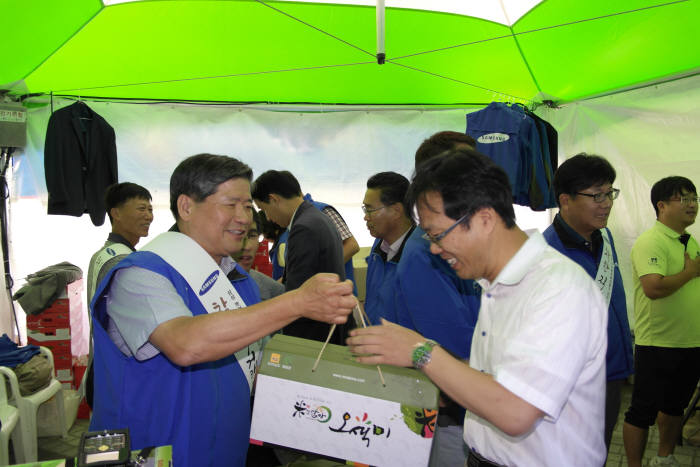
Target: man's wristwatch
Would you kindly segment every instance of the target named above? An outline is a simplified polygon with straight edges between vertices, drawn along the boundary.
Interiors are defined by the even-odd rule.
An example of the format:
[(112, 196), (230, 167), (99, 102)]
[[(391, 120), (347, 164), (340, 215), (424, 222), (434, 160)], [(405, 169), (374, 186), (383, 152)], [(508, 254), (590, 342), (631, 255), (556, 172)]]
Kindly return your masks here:
[(424, 342), (424, 343), (417, 345), (414, 349), (412, 353), (412, 364), (414, 368), (419, 369), (423, 368), (427, 364), (431, 361), (432, 355), (432, 349), (438, 344), (434, 341), (429, 339)]

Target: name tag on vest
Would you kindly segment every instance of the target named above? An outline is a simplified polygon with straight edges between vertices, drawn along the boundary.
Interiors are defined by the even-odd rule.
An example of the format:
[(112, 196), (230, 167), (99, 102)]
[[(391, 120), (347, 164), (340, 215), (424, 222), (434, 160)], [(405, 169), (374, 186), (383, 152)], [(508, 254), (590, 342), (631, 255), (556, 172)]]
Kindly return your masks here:
[(609, 306), (611, 298), (613, 286), (615, 270), (615, 265), (609, 231), (606, 229), (601, 229), (603, 240), (603, 245), (601, 257), (595, 280), (601, 291), (606, 302)]
[[(114, 243), (105, 247), (100, 251), (98, 253), (92, 270), (92, 274), (88, 279), (88, 290), (94, 292), (97, 286), (97, 279), (101, 270), (103, 265), (108, 261), (113, 258), (120, 255), (127, 255), (133, 252), (131, 249), (125, 245), (120, 243)], [(92, 300), (92, 296), (88, 296), (88, 301)]]
[[(164, 232), (143, 247), (140, 251), (149, 251), (158, 255), (180, 273), (187, 282), (208, 314), (221, 311), (239, 309), (247, 306), (240, 295), (221, 269), (207, 252), (195, 241), (188, 236), (177, 232)], [(261, 341), (257, 341), (235, 352), (235, 357), (248, 381), (249, 389), (252, 389), (255, 371), (261, 358)]]

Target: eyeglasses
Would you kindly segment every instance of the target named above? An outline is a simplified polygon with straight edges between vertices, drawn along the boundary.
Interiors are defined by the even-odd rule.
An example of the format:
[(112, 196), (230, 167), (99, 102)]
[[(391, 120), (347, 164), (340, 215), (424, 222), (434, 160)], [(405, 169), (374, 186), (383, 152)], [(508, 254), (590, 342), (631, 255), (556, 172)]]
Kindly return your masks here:
[(684, 205), (688, 205), (694, 203), (698, 204), (699, 202), (700, 204), (700, 197), (696, 196), (682, 196), (679, 198), (673, 198), (668, 200), (671, 201), (680, 201), (680, 203)]
[(598, 203), (602, 203), (607, 197), (611, 200), (615, 200), (620, 195), (620, 190), (614, 188), (607, 192), (602, 192), (594, 194), (583, 193), (579, 192), (575, 193), (577, 195), (581, 195), (593, 198), (594, 202)]
[(388, 206), (383, 206), (376, 208), (369, 208), (365, 205), (362, 205), (361, 208), (364, 214), (368, 215), (376, 211), (386, 208)]
[(427, 232), (422, 235), (422, 238), (430, 242), (440, 246), (439, 242), (445, 238), (449, 233), (470, 215), (467, 213), (458, 219), (455, 223), (439, 234), (434, 236), (427, 233)]

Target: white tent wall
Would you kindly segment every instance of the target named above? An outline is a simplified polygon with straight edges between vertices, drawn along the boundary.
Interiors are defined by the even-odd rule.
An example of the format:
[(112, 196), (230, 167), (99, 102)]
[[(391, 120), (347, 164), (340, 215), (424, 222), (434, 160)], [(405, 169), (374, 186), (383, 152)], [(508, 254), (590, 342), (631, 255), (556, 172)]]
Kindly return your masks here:
[[(15, 339), (17, 333), (14, 319), (12, 315), (11, 302), (8, 292), (5, 286), (4, 270), (0, 275), (0, 335), (6, 333), (11, 339)], [(0, 250), (0, 264), (4, 264), (4, 257), (1, 247)], [(2, 241), (2, 232), (0, 232), (0, 241)]]
[[(610, 161), (617, 171), (615, 186), (622, 190), (612, 212), (608, 225), (614, 237), (627, 297), (630, 324), (634, 322), (633, 312), (634, 296), (630, 250), (636, 238), (655, 223), (655, 213), (650, 200), (650, 189), (655, 182), (667, 176), (676, 175), (686, 176), (700, 189), (700, 153), (698, 133), (700, 129), (700, 75), (683, 79), (571, 104), (559, 109), (540, 109), (537, 113), (559, 130), (559, 144), (560, 164), (566, 158), (583, 151), (604, 156)], [(700, 233), (700, 224), (696, 223), (687, 230), (697, 238)]]
[[(297, 177), (304, 191), (338, 208), (362, 247), (372, 243), (359, 209), (369, 175), (390, 169), (411, 177), (414, 151), (423, 139), (439, 130), (465, 131), (465, 114), (476, 109), (395, 109), (375, 108), (344, 110), (339, 108), (259, 106), (233, 106), (86, 102), (115, 128), (119, 163), (119, 180), (138, 183), (148, 188), (154, 196), (155, 218), (149, 238), (169, 228), (173, 221), (168, 209), (168, 180), (173, 169), (184, 157), (201, 152), (233, 155), (252, 166), (255, 176), (269, 169), (291, 170)], [(624, 192), (616, 204), (610, 223), (616, 241), (629, 299), (632, 293), (628, 250), (636, 237), (653, 223), (654, 215), (649, 200), (649, 188), (654, 181), (666, 175), (681, 174), (700, 184), (700, 169), (693, 137), (700, 123), (700, 82), (697, 76), (665, 84), (573, 104), (560, 109), (540, 109), (536, 112), (559, 129), (560, 161), (580, 151), (605, 155), (618, 171), (617, 185)], [(102, 227), (94, 227), (87, 217), (47, 216), (42, 150), (51, 107), (31, 108), (28, 125), (28, 144), (23, 153), (16, 154), (12, 175), (10, 236), (12, 269), (18, 288), (27, 274), (60, 261), (70, 261), (86, 271), (91, 254), (104, 242), (110, 227), (108, 219)], [(518, 223), (524, 228), (545, 228), (552, 213), (535, 213), (517, 206)], [(73, 102), (54, 98), (54, 110)]]

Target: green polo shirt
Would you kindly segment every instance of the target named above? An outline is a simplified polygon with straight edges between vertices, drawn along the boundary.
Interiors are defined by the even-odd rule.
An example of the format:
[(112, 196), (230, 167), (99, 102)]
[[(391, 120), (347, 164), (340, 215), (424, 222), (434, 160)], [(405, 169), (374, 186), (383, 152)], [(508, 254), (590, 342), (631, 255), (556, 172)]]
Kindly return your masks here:
[[(652, 300), (644, 294), (639, 277), (649, 274), (659, 274), (665, 276), (675, 275), (684, 269), (684, 246), (679, 239), (679, 234), (658, 220), (651, 229), (643, 233), (636, 241), (631, 251), (631, 257), (634, 270), (635, 319), (635, 343), (639, 345), (680, 348), (700, 347), (700, 278), (696, 277), (685, 284), (674, 293), (664, 298)], [(696, 258), (700, 253), (698, 242), (691, 237), (686, 248), (690, 258)]]

